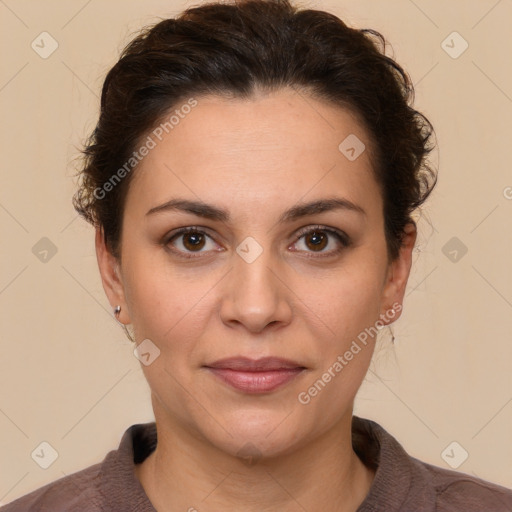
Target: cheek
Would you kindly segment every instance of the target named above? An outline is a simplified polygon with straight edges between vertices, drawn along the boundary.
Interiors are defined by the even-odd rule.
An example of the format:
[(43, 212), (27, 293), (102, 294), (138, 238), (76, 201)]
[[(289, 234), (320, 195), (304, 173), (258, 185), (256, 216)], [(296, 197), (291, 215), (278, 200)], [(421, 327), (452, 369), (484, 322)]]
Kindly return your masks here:
[(131, 286), (130, 301), (133, 307), (132, 323), (139, 337), (149, 338), (154, 340), (160, 346), (178, 338), (183, 345), (187, 337), (192, 336), (199, 328), (201, 324), (200, 318), (200, 312), (206, 303), (202, 304), (201, 298), (204, 294), (204, 288), (198, 283), (194, 287), (186, 286), (186, 291), (177, 280), (169, 281), (163, 279), (153, 280), (150, 277)]
[(316, 369), (300, 389), (296, 398), (299, 408), (304, 408), (310, 418), (322, 417), (322, 425), (326, 428), (341, 417), (351, 405), (366, 374), (371, 360), (375, 343), (375, 322), (379, 319), (380, 309), (380, 288), (376, 285), (378, 268), (369, 266), (366, 273), (348, 269), (324, 285), (306, 306), (321, 318), (322, 329), (312, 329), (311, 334), (316, 343), (312, 348), (317, 352), (318, 356)]
[(302, 280), (295, 283), (294, 288), (304, 304), (304, 315), (309, 310), (309, 317), (325, 335), (331, 338), (335, 335), (338, 343), (343, 343), (369, 326), (374, 324), (379, 317), (382, 291), (382, 269), (370, 262), (361, 262), (340, 268), (328, 278), (319, 281), (314, 279)]
[(211, 288), (214, 284), (213, 276), (201, 275), (197, 272), (186, 269), (182, 270), (178, 267), (171, 265), (167, 259), (165, 251), (158, 249), (141, 247), (127, 241), (123, 255), (124, 285), (125, 297), (129, 308), (131, 321), (137, 334), (137, 340), (146, 338), (160, 340), (174, 336), (176, 331), (183, 330), (184, 326), (193, 327), (197, 322), (190, 322), (191, 314), (196, 321), (198, 311), (203, 307), (202, 303), (205, 289)]

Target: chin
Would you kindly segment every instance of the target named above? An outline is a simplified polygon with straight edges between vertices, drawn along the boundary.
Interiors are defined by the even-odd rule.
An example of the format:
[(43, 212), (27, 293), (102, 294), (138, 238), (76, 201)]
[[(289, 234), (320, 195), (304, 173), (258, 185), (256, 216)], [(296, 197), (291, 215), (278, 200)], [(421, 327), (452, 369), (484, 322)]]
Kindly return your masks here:
[(215, 446), (231, 456), (239, 458), (246, 463), (248, 458), (251, 464), (261, 460), (275, 458), (283, 455), (292, 450), (294, 443), (289, 433), (284, 437), (275, 437), (269, 440), (268, 432), (262, 430), (258, 436), (255, 432), (252, 437), (248, 437), (241, 435), (237, 435), (232, 438), (225, 438), (223, 442)]
[(295, 427), (298, 423), (293, 420), (293, 431), (289, 425), (283, 426), (284, 421), (288, 414), (283, 410), (267, 413), (261, 411), (238, 411), (235, 417), (225, 417), (224, 425), (228, 425), (227, 432), (217, 425), (214, 433), (209, 427), (206, 431), (206, 436), (210, 443), (230, 455), (243, 458), (252, 458), (252, 460), (264, 458), (270, 458), (285, 454), (299, 441), (302, 433), (295, 431)]

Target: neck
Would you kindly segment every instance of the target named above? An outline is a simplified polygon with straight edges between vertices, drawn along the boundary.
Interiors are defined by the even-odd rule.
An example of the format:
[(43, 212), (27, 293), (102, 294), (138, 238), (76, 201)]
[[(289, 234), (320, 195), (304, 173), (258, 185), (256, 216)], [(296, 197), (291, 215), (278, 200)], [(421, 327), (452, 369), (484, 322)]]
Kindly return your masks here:
[(221, 510), (227, 512), (243, 510), (247, 512), (277, 511), (286, 512), (301, 510), (321, 510), (325, 512), (355, 512), (369, 491), (375, 473), (363, 464), (352, 449), (351, 430), (352, 410), (330, 430), (300, 448), (280, 457), (244, 460), (223, 452), (203, 439), (191, 435), (190, 430), (170, 422), (168, 417), (155, 413), (158, 429), (158, 441), (156, 449), (143, 463), (136, 466), (136, 474), (154, 507), (160, 512), (169, 512), (177, 510), (209, 512)]

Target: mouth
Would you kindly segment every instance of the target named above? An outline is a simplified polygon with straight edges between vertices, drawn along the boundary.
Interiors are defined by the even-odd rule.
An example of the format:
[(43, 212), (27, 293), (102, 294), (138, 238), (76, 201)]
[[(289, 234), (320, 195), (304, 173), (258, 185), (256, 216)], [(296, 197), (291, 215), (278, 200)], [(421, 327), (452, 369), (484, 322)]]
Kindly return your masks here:
[(285, 385), (304, 372), (307, 368), (297, 362), (285, 359), (273, 357), (262, 358), (255, 360), (244, 357), (235, 357), (220, 360), (205, 366), (213, 375), (232, 387), (240, 391), (247, 393), (267, 393), (272, 391)]

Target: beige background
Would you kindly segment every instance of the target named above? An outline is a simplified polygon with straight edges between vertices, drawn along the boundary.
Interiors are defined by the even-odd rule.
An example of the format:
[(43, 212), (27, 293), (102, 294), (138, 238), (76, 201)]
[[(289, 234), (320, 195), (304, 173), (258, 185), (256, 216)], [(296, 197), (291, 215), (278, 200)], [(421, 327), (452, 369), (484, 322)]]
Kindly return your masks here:
[[(196, 3), (179, 0), (113, 1), (86, 0), (58, 1), (0, 0), (2, 64), (0, 73), (1, 145), (0, 225), (1, 229), (0, 295), (1, 320), (0, 399), (0, 503), (6, 503), (39, 486), (102, 460), (107, 451), (116, 447), (124, 430), (133, 423), (152, 421), (149, 392), (131, 345), (113, 318), (97, 272), (92, 228), (79, 219), (71, 206), (73, 161), (79, 146), (96, 122), (101, 81), (134, 30)], [(509, 26), (512, 15), (511, 0), (393, 0), (313, 0), (302, 4), (335, 12), (354, 26), (377, 28), (391, 41), (396, 59), (408, 70), (417, 87), (416, 104), (435, 124), (439, 142), (439, 185), (418, 221), (421, 232), (402, 317), (394, 326), (396, 345), (392, 349), (386, 332), (356, 403), (356, 414), (376, 420), (398, 438), (408, 452), (424, 461), (450, 468), (440, 454), (453, 440), (458, 442), (451, 460), (458, 460), (465, 449), (470, 456), (458, 469), (512, 488), (512, 342), (512, 187), (510, 159), (512, 99), (512, 37)], [(40, 468), (30, 456), (43, 440), (53, 445), (59, 456), (47, 470)], [(44, 60), (30, 46), (42, 31), (48, 31), (60, 46)], [(457, 59), (447, 55), (441, 43), (456, 30), (470, 45)], [(32, 251), (43, 236), (51, 240), (58, 252), (43, 263)], [(455, 236), (468, 252), (453, 262), (446, 243)], [(460, 52), (462, 40), (452, 36), (445, 42)]]

